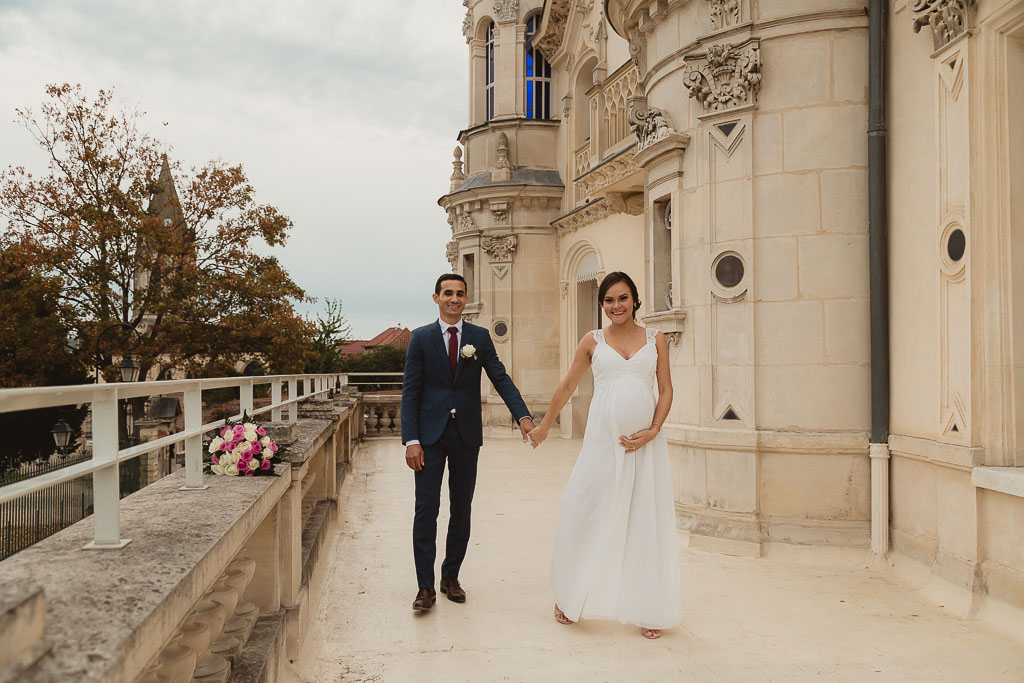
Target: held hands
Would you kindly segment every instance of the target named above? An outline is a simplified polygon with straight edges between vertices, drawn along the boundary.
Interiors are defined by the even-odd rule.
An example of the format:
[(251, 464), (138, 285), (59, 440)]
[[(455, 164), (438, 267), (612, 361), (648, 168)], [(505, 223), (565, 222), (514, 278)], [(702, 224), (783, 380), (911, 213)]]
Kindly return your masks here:
[(527, 435), (532, 446), (535, 450), (548, 436), (549, 428), (542, 423), (541, 425), (535, 428)]
[(619, 436), (619, 445), (625, 448), (627, 453), (634, 452), (639, 448), (653, 440), (660, 430), (652, 427), (647, 429), (641, 430), (629, 436)]
[(527, 443), (529, 439), (529, 434), (536, 429), (535, 424), (531, 418), (527, 417), (519, 421), (519, 425), (523, 439), (523, 443)]
[(407, 446), (406, 451), (406, 461), (408, 466), (415, 471), (421, 471), (424, 465), (424, 452), (422, 446), (417, 444)]

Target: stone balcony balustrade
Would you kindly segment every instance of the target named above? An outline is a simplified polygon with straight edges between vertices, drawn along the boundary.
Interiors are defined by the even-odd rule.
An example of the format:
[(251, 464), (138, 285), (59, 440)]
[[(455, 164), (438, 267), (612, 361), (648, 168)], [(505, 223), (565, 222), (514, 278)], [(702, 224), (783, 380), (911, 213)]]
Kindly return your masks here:
[[(93, 404), (93, 458), (60, 470), (0, 488), (0, 503), (55, 483), (90, 474), (94, 477), (95, 514), (0, 562), (0, 642), (0, 681), (276, 681), (287, 659), (296, 657), (308, 630), (324, 569), (324, 546), (334, 534), (341, 482), (363, 425), (361, 397), (341, 375), (245, 378), (0, 391), (2, 412), (72, 404)], [(273, 420), (261, 423), (287, 452), (274, 477), (227, 477), (202, 474), (202, 436), (224, 423), (201, 424), (201, 390), (238, 386), (243, 410), (253, 413), (253, 388), (271, 383), (272, 404), (255, 412)], [(123, 398), (178, 392), (183, 394), (185, 431), (120, 451), (116, 444), (116, 401)], [(187, 466), (118, 502), (116, 477), (119, 461), (184, 442)]]

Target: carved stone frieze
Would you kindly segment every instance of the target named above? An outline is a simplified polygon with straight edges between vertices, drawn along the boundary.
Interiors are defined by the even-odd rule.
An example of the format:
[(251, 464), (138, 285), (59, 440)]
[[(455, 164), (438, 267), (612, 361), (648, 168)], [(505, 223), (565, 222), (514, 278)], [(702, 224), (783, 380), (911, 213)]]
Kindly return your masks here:
[(510, 207), (508, 202), (492, 202), (490, 205), (490, 209), (496, 223), (502, 224), (506, 224), (509, 222), (510, 214)]
[(615, 192), (608, 194), (607, 199), (613, 212), (624, 213), (635, 216), (644, 214), (644, 196), (643, 192), (632, 193), (630, 194)]
[(677, 132), (668, 124), (667, 115), (659, 109), (648, 107), (645, 98), (633, 98), (630, 103), (628, 118), (629, 122), (638, 141), (637, 146), (638, 153), (659, 140), (663, 139)]
[(738, 24), (740, 21), (740, 0), (707, 0), (708, 5), (709, 19), (712, 30), (716, 30)]
[(579, 208), (553, 222), (560, 236), (568, 234), (608, 216), (615, 212), (611, 202), (601, 198)]
[(546, 11), (546, 23), (541, 27), (542, 31), (533, 37), (533, 43), (544, 55), (550, 61), (561, 46), (566, 30), (569, 16), (574, 0), (548, 0), (547, 5), (550, 9)]
[(756, 103), (761, 81), (761, 65), (758, 40), (752, 40), (740, 47), (727, 44), (711, 45), (703, 57), (687, 57), (683, 76), (685, 85), (690, 95), (701, 103), (704, 112), (722, 111), (736, 107)]
[(446, 246), (446, 259), (454, 270), (458, 256), (458, 245), (456, 241), (452, 239)]
[(511, 234), (494, 237), (488, 237), (483, 240), (482, 249), (490, 258), (491, 262), (498, 261), (507, 261), (511, 260), (517, 246), (517, 237)]
[(473, 18), (471, 10), (467, 10), (462, 26), (462, 32), (467, 43), (467, 44), (472, 40), (473, 32)]
[(466, 211), (466, 212), (456, 214), (453, 229), (454, 234), (475, 230), (476, 226), (470, 212)]
[(519, 0), (494, 0), (493, 5), (493, 9), (498, 21), (502, 23), (513, 22), (517, 21), (518, 15)]
[(632, 150), (626, 152), (607, 160), (577, 180), (577, 188), (582, 192), (583, 196), (593, 196), (610, 186), (641, 170), (634, 158)]
[(932, 32), (934, 49), (938, 50), (969, 29), (973, 28), (976, 5), (976, 0), (912, 0), (910, 8), (914, 19), (914, 29), (915, 33), (925, 26), (930, 26)]

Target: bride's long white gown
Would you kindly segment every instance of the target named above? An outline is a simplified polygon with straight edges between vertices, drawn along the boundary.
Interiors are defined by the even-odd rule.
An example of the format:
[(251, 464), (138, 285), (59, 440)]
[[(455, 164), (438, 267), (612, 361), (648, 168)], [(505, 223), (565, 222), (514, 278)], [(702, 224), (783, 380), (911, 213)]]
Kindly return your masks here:
[(602, 329), (592, 332), (597, 342), (592, 358), (594, 390), (582, 447), (565, 489), (554, 540), (550, 575), (556, 603), (569, 619), (609, 619), (653, 629), (672, 628), (681, 622), (680, 582), (672, 481), (666, 441), (663, 433), (633, 453), (626, 453), (617, 438), (650, 427), (656, 407), (657, 330), (648, 329), (646, 345), (628, 360), (606, 344)]

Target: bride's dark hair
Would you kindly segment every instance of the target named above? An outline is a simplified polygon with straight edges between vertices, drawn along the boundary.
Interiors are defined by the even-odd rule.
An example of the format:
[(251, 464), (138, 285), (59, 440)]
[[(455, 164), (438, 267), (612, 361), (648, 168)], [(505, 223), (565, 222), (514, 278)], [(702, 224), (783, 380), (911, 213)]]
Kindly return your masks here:
[(638, 290), (634, 282), (627, 273), (619, 271), (615, 271), (606, 275), (600, 284), (598, 292), (598, 304), (602, 305), (606, 294), (609, 288), (613, 285), (619, 282), (625, 282), (629, 289), (633, 299), (633, 307), (632, 316), (635, 321), (636, 313), (641, 304), (638, 294)]

